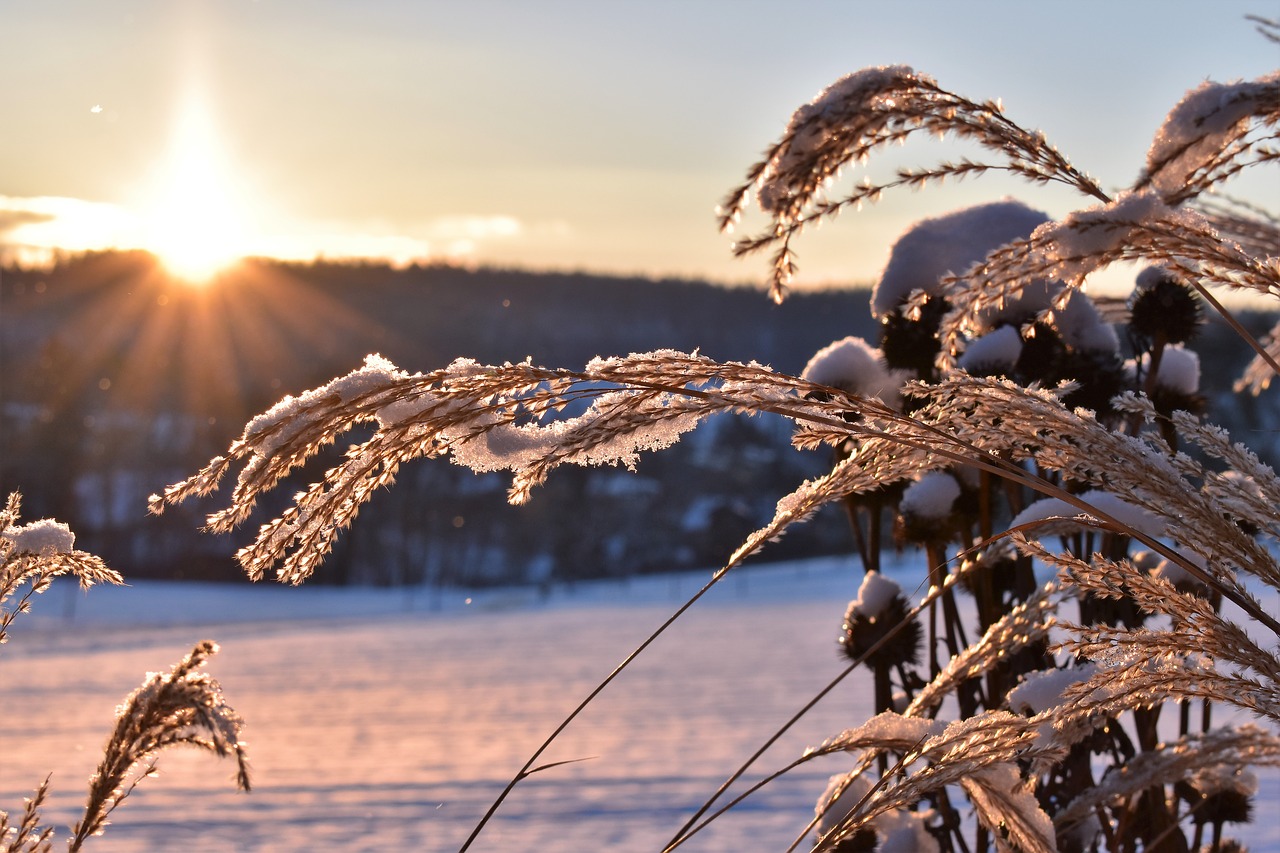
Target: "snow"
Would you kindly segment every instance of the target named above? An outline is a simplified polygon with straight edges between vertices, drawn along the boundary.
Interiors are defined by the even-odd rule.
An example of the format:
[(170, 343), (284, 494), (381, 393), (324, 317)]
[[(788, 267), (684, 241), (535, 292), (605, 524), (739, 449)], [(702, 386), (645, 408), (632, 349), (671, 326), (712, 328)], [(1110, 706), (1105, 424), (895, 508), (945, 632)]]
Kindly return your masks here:
[[(879, 853), (937, 853), (938, 845), (928, 831), (927, 824), (937, 818), (932, 810), (916, 812), (894, 809), (879, 814), (870, 821), (870, 826), (877, 832)], [(814, 836), (824, 834), (837, 825), (871, 791), (872, 781), (865, 774), (846, 784), (847, 774), (838, 774), (831, 777), (827, 788), (819, 798), (815, 810), (817, 818)], [(920, 730), (942, 729), (940, 725), (931, 726), (929, 720), (912, 720)]]
[(1162, 193), (1172, 193), (1181, 189), (1187, 178), (1222, 152), (1223, 147), (1246, 128), (1249, 119), (1263, 102), (1269, 98), (1274, 102), (1280, 81), (1280, 72), (1274, 72), (1255, 81), (1226, 83), (1207, 81), (1187, 93), (1170, 112), (1155, 137), (1147, 155), (1146, 170), (1155, 188)]
[(1134, 229), (1158, 226), (1165, 229), (1186, 229), (1188, 233), (1208, 233), (1212, 231), (1203, 216), (1186, 207), (1170, 207), (1159, 193), (1148, 189), (1123, 191), (1111, 202), (1077, 211), (1058, 221), (1048, 222), (1036, 229), (1031, 238), (1039, 246), (1031, 257), (1050, 266), (1052, 276), (1061, 281), (1080, 284), (1093, 271), (1115, 259), (1109, 256), (1130, 244)]
[(884, 711), (852, 730), (843, 733), (833, 741), (845, 749), (851, 749), (851, 744), (858, 745), (872, 744), (877, 746), (888, 745), (897, 748), (906, 745), (914, 748), (927, 739), (941, 736), (947, 727), (943, 721), (926, 717), (907, 717), (896, 712)]
[(877, 571), (869, 571), (864, 576), (856, 597), (849, 607), (849, 614), (853, 616), (860, 615), (869, 619), (876, 619), (898, 597), (902, 595), (902, 590), (899, 584)]
[(1203, 795), (1209, 796), (1229, 791), (1250, 797), (1258, 791), (1258, 778), (1253, 772), (1229, 766), (1220, 765), (1215, 767), (1203, 768), (1196, 771), (1189, 780), (1192, 786)]
[[(1095, 489), (1080, 493), (1079, 498), (1100, 511), (1114, 518), (1124, 526), (1154, 537), (1162, 536), (1166, 528), (1163, 521), (1145, 510), (1127, 502), (1113, 494)], [(1045, 536), (1052, 532), (1072, 532), (1076, 525), (1075, 519), (1088, 514), (1058, 498), (1043, 498), (1029, 505), (1009, 523), (1010, 530), (1024, 525), (1056, 518), (1063, 518), (1065, 523), (1037, 529), (1032, 535)]]
[(1049, 221), (1049, 216), (1011, 199), (966, 208), (935, 218), (922, 220), (911, 227), (894, 244), (887, 264), (871, 295), (873, 316), (882, 317), (890, 313), (914, 291), (938, 293), (940, 279), (950, 274), (961, 275), (992, 251), (1010, 242), (1029, 237), (1037, 227)]
[[(47, 819), (62, 827), (74, 820), (118, 703), (151, 671), (165, 670), (205, 637), (223, 647), (207, 668), (221, 682), (230, 705), (244, 716), (256, 789), (247, 795), (233, 791), (231, 764), (192, 750), (162, 754), (158, 778), (143, 780), (91, 847), (101, 853), (166, 850), (200, 853), (239, 851), (456, 850), (505, 783), (570, 709), (624, 656), (709, 577), (702, 573), (554, 587), (547, 597), (525, 587), (484, 591), (253, 586), (145, 582), (81, 592), (73, 582), (57, 583), (16, 620), (0, 661), (5, 686), (0, 692), (0, 808), (15, 809), (52, 770)], [(730, 575), (659, 640), (571, 726), (544, 760), (588, 759), (538, 772), (518, 786), (473, 848), (478, 851), (657, 851), (742, 760), (842, 669), (835, 642), (843, 609), (863, 574), (855, 558), (755, 567)], [(831, 774), (849, 770), (849, 755), (833, 755), (804, 765), (745, 801), (682, 850), (784, 850), (808, 821)], [(763, 758), (759, 771), (774, 770), (811, 747), (872, 717), (870, 684), (856, 675), (842, 683)], [(1259, 820), (1243, 833), (1254, 853), (1280, 853), (1280, 828)], [(885, 569), (914, 598), (920, 594), (919, 556), (911, 553)], [(1280, 775), (1259, 772), (1261, 816), (1280, 800)]]
[(815, 816), (817, 820), (815, 827), (815, 835), (821, 835), (833, 828), (870, 792), (873, 783), (866, 774), (847, 782), (848, 774), (840, 773), (830, 777), (827, 788), (819, 798), (815, 808)]
[(1164, 349), (1160, 363), (1156, 381), (1157, 385), (1185, 395), (1193, 395), (1198, 392), (1200, 383), (1200, 365), (1198, 353), (1179, 345), (1170, 345)]
[[(161, 756), (159, 778), (144, 781), (93, 847), (102, 851), (456, 850), (498, 792), (539, 743), (589, 690), (710, 576), (697, 574), (559, 588), (544, 600), (535, 589), (459, 591), (254, 587), (146, 582), (84, 594), (59, 584), (14, 624), (2, 662), (6, 688), (0, 691), (0, 807), (14, 809), (53, 770), (50, 820), (70, 824), (118, 703), (149, 671), (164, 670), (204, 637), (215, 638), (223, 648), (208, 668), (223, 685), (229, 704), (245, 717), (256, 790), (246, 795), (233, 791), (230, 766), (199, 753), (178, 751)], [(844, 607), (863, 572), (851, 558), (731, 575), (606, 691), (544, 760), (590, 759), (539, 773), (520, 785), (476, 846), (476, 850), (655, 850), (740, 762), (841, 669), (835, 641)], [(814, 762), (753, 798), (688, 849), (784, 848), (804, 826), (839, 757)], [(871, 714), (869, 692), (848, 680), (760, 765), (772, 769)]]
[(962, 492), (957, 480), (949, 472), (933, 471), (922, 475), (920, 479), (906, 487), (899, 505), (902, 515), (922, 520), (944, 520), (951, 514), (955, 502)]
[(1135, 293), (1141, 293), (1154, 287), (1160, 282), (1170, 276), (1169, 271), (1162, 265), (1152, 265), (1142, 269), (1135, 278)]
[(72, 552), (74, 545), (75, 537), (68, 525), (51, 519), (42, 519), (23, 525), (6, 527), (0, 535), (11, 542), (14, 553), (28, 553), (47, 556)]
[(970, 342), (960, 357), (959, 362), (960, 367), (971, 372), (978, 371), (1000, 372), (1011, 371), (1016, 364), (1022, 349), (1022, 339), (1018, 329), (1011, 325), (1004, 325)]
[(1022, 682), (1009, 693), (1008, 698), (1009, 707), (1016, 712), (1034, 715), (1058, 706), (1062, 703), (1065, 690), (1075, 684), (1087, 680), (1092, 677), (1097, 667), (1091, 663), (1083, 666), (1072, 666), (1065, 668), (1029, 673), (1023, 678)]
[(1066, 305), (1053, 311), (1053, 323), (1066, 343), (1075, 349), (1088, 352), (1115, 353), (1119, 351), (1119, 339), (1114, 327), (1103, 320), (1093, 301), (1079, 291), (1068, 291)]
[(873, 823), (883, 839), (877, 849), (881, 853), (937, 853), (940, 847), (928, 830), (927, 824), (934, 816), (932, 812), (914, 812), (902, 810), (892, 810), (877, 817)]
[[(1186, 348), (1180, 344), (1164, 346), (1160, 359), (1156, 381), (1157, 386), (1176, 393), (1191, 396), (1198, 393), (1200, 381), (1200, 364), (1198, 354), (1193, 350)], [(1125, 371), (1132, 378), (1136, 376), (1139, 370), (1145, 378), (1150, 368), (1150, 354), (1144, 353), (1140, 359), (1127, 359), (1124, 364)]]
[[(265, 412), (255, 417), (247, 424), (243, 434), (245, 440), (256, 439), (258, 455), (268, 456), (300, 432), (306, 423), (302, 415), (307, 408), (329, 397), (336, 397), (344, 404), (363, 394), (375, 391), (407, 376), (389, 361), (379, 355), (367, 355), (362, 367), (319, 387), (296, 396), (286, 396)], [(263, 435), (274, 430), (272, 435)]]
[(898, 390), (902, 383), (901, 378), (893, 375), (884, 364), (882, 352), (859, 337), (850, 336), (834, 342), (819, 350), (809, 361), (801, 374), (801, 378), (815, 383), (829, 386), (867, 397), (878, 397), (891, 405), (896, 405), (900, 399)]

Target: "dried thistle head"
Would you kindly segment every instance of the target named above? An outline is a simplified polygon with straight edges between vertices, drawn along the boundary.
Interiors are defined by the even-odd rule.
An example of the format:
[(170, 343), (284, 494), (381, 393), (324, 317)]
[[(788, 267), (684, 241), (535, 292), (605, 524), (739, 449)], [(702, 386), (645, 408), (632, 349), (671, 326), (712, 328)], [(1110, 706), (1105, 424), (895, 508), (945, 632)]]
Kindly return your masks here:
[(1189, 779), (1181, 781), (1175, 785), (1175, 792), (1189, 806), (1191, 818), (1196, 825), (1234, 823), (1251, 823), (1254, 817), (1253, 798), (1259, 789), (1256, 774), (1238, 767), (1209, 766), (1198, 769)]
[(925, 296), (921, 305), (913, 309), (903, 304), (883, 315), (880, 320), (880, 348), (886, 363), (890, 368), (905, 371), (920, 379), (928, 379), (933, 375), (940, 346), (938, 335), (939, 326), (949, 307), (944, 297), (937, 295)]
[(1136, 287), (1129, 301), (1130, 311), (1129, 330), (1140, 340), (1162, 345), (1185, 343), (1194, 337), (1204, 321), (1202, 302), (1194, 289), (1159, 266), (1146, 269), (1138, 277)]
[(917, 544), (944, 543), (954, 538), (972, 512), (973, 494), (955, 475), (947, 471), (931, 471), (921, 475), (917, 480), (907, 485), (898, 504), (899, 514), (894, 534), (900, 541)]
[(845, 615), (839, 640), (840, 652), (851, 661), (864, 660), (872, 668), (889, 668), (900, 665), (913, 665), (918, 662), (923, 630), (917, 619), (908, 616), (910, 608), (898, 585), (878, 572), (867, 572), (859, 589), (859, 596), (851, 602)]

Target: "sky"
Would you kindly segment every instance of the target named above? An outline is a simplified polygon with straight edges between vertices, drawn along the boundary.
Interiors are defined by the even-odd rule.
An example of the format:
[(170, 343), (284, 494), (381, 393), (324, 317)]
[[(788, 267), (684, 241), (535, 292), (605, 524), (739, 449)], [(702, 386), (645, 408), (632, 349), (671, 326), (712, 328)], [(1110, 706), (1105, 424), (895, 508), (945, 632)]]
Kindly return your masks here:
[[(1280, 47), (1256, 33), (1247, 13), (1280, 19), (1278, 0), (1009, 2), (673, 0), (418, 0), (111, 0), (5, 0), (0, 7), (0, 76), (0, 245), (10, 258), (37, 259), (54, 250), (145, 247), (196, 273), (243, 253), (302, 259), (356, 257), (464, 263), (751, 282), (767, 277), (764, 258), (735, 259), (715, 223), (715, 206), (783, 129), (792, 111), (844, 74), (869, 65), (908, 64), (971, 99), (1001, 98), (1010, 118), (1040, 130), (1078, 166), (1117, 190), (1132, 182), (1161, 119), (1186, 90), (1204, 81), (1258, 77), (1280, 66)], [(868, 282), (878, 277), (894, 239), (919, 217), (1013, 194), (1056, 217), (1086, 204), (1081, 198), (988, 176), (915, 193), (904, 190), (799, 242), (800, 284)], [(872, 168), (932, 164), (969, 153), (945, 141), (910, 145), (873, 161)], [(1265, 204), (1280, 192), (1275, 176), (1252, 178), (1238, 193)]]

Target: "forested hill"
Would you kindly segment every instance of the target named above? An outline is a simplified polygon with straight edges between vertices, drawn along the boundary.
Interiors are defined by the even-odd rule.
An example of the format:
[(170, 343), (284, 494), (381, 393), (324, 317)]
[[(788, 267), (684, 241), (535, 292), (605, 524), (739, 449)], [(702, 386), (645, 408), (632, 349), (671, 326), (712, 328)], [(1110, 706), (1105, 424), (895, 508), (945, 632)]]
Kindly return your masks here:
[[(185, 505), (156, 518), (145, 515), (146, 497), (193, 472), (238, 436), (247, 420), (286, 394), (301, 392), (358, 367), (366, 354), (379, 352), (407, 371), (430, 371), (463, 356), (490, 363), (526, 359), (547, 367), (581, 368), (591, 357), (661, 349), (698, 350), (720, 360), (754, 360), (796, 374), (818, 348), (850, 334), (877, 340), (865, 290), (799, 291), (777, 306), (760, 291), (699, 283), (478, 269), (252, 263), (201, 289), (170, 281), (144, 253), (107, 253), (77, 257), (47, 271), (0, 270), (0, 489), (22, 491), (26, 518), (53, 517), (70, 523), (84, 546), (131, 576), (238, 577), (230, 556), (247, 535), (234, 541), (199, 534), (202, 507)], [(440, 461), (404, 466), (395, 487), (377, 496), (342, 540), (315, 582), (472, 584), (540, 581), (719, 565), (745, 535), (771, 518), (776, 500), (830, 464), (827, 454), (792, 450), (789, 425), (779, 418), (716, 418), (670, 450), (645, 457), (634, 475), (611, 469), (560, 469), (524, 508), (506, 506), (504, 477), (472, 473)], [(1259, 429), (1280, 419), (1275, 394), (1256, 399), (1230, 393), (1230, 384), (1250, 355), (1233, 332), (1211, 323), (1193, 343), (1206, 360), (1201, 383), (1210, 418), (1242, 433), (1265, 458), (1275, 460), (1280, 432)], [(764, 559), (847, 550), (853, 545), (841, 514), (832, 510), (766, 548)], [(271, 498), (278, 501), (310, 482), (338, 458), (339, 446)], [(1272, 326), (1274, 317), (1257, 314), (1241, 318), (1259, 334)]]
[[(800, 291), (778, 306), (761, 291), (696, 282), (482, 269), (253, 262), (202, 289), (172, 282), (145, 253), (103, 253), (73, 258), (50, 270), (0, 272), (0, 336), (5, 453), (0, 461), (0, 484), (24, 491), (26, 517), (55, 516), (70, 521), (83, 542), (132, 573), (223, 576), (232, 545), (195, 534), (195, 518), (146, 519), (144, 498), (225, 448), (250, 417), (287, 393), (297, 393), (359, 366), (365, 354), (378, 352), (408, 371), (430, 371), (462, 355), (484, 362), (531, 360), (544, 366), (580, 368), (592, 357), (667, 348), (701, 352), (721, 360), (753, 360), (798, 373), (815, 350), (847, 334), (874, 336), (865, 290)], [(590, 499), (597, 508), (616, 502), (618, 534), (609, 554), (567, 553), (568, 546), (522, 541), (523, 559), (575, 574), (670, 568), (719, 559), (735, 543), (707, 540), (716, 523), (736, 535), (769, 514), (774, 499), (819, 468), (821, 462), (787, 448), (785, 425), (753, 423), (720, 437), (726, 446), (758, 444), (761, 477), (750, 484), (755, 496), (729, 495), (745, 486), (720, 473), (697, 472), (696, 444), (715, 440), (711, 432), (665, 462), (649, 464), (630, 486), (604, 485), (600, 476), (590, 488), (632, 492)], [(408, 526), (442, 528), (434, 536), (461, 537), (454, 525), (478, 532), (477, 517), (500, 513), (502, 538), (537, 513), (501, 508), (501, 482), (467, 483), (451, 466), (426, 463), (431, 475), (406, 472), (380, 513)], [(340, 578), (411, 579), (438, 574), (466, 578), (475, 566), (420, 568), (414, 562), (444, 559), (425, 545), (393, 573), (376, 566), (335, 571)], [(484, 506), (464, 513), (437, 506), (444, 520), (424, 522), (399, 502), (475, 504), (477, 491), (486, 493)], [(484, 576), (523, 576), (526, 565), (502, 567), (503, 555), (463, 550), (455, 560), (485, 564)], [(650, 512), (663, 468), (680, 466), (678, 496), (664, 496), (663, 519)], [(649, 514), (646, 538), (669, 537), (670, 546), (635, 548), (623, 528)], [(562, 499), (576, 504), (588, 488), (580, 472), (565, 472)], [(384, 560), (383, 548), (365, 548), (359, 562)], [(355, 530), (351, 541), (375, 534)]]
[[(872, 334), (866, 290), (797, 291), (782, 305), (774, 305), (761, 290), (723, 287), (701, 282), (432, 266), (397, 269), (376, 265), (255, 263), (202, 290), (170, 282), (145, 254), (112, 253), (78, 258), (46, 272), (6, 270), (0, 278), (6, 363), (27, 358), (46, 341), (75, 336), (77, 350), (100, 349), (103, 366), (145, 344), (140, 338), (150, 329), (180, 322), (186, 333), (207, 337), (219, 331), (242, 363), (254, 335), (271, 334), (278, 346), (260, 342), (275, 358), (269, 368), (292, 391), (358, 365), (365, 353), (379, 352), (408, 370), (429, 370), (462, 355), (486, 362), (531, 360), (546, 366), (576, 367), (593, 357), (661, 348), (695, 349), (720, 360), (756, 360), (786, 371), (799, 371), (816, 348), (848, 334)], [(257, 374), (267, 365), (241, 363), (241, 369)]]
[(817, 348), (848, 334), (871, 334), (867, 290), (797, 292), (780, 306), (769, 301), (762, 289), (730, 288), (700, 282), (604, 277), (589, 275), (437, 267), (403, 270), (325, 266), (297, 271), (310, 286), (376, 322), (384, 337), (360, 342), (381, 347), (392, 360), (438, 365), (462, 354), (487, 362), (531, 360), (547, 366), (579, 366), (595, 356), (668, 348), (700, 351), (720, 360), (758, 360), (785, 371), (799, 371)]

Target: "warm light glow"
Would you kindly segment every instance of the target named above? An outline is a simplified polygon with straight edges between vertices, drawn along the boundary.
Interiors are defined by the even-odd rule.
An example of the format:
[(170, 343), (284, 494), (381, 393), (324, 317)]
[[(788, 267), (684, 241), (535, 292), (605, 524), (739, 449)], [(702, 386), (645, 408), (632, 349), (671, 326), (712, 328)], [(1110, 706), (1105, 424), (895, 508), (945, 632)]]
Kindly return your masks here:
[(247, 244), (246, 207), (236, 193), (236, 182), (222, 154), (208, 111), (199, 97), (193, 95), (184, 99), (184, 109), (175, 128), (167, 161), (157, 178), (150, 198), (143, 210), (143, 246), (155, 254), (172, 274), (193, 284), (202, 284), (245, 254)]

